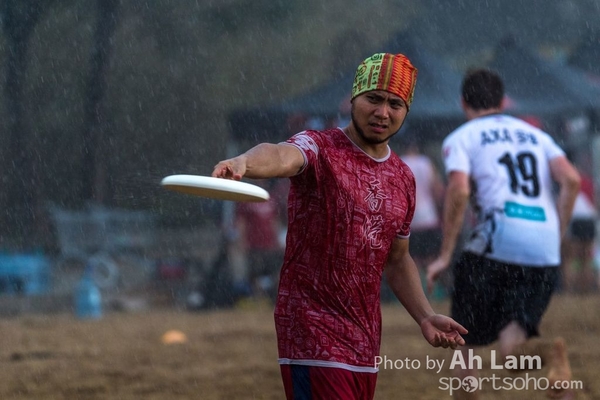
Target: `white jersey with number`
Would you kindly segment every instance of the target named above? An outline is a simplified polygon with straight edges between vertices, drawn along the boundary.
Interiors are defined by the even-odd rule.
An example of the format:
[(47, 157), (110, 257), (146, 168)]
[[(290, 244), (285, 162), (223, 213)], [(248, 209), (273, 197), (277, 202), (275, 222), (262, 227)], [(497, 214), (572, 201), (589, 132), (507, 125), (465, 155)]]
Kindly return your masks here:
[(527, 266), (547, 266), (560, 264), (560, 234), (559, 221), (553, 193), (553, 185), (548, 162), (558, 156), (563, 156), (564, 152), (547, 133), (519, 119), (507, 115), (495, 114), (474, 119), (462, 125), (449, 135), (443, 142), (443, 156), (447, 175), (452, 171), (462, 171), (470, 176), (472, 188), (472, 206), (477, 215), (477, 223), (465, 246), (465, 250), (499, 261)]

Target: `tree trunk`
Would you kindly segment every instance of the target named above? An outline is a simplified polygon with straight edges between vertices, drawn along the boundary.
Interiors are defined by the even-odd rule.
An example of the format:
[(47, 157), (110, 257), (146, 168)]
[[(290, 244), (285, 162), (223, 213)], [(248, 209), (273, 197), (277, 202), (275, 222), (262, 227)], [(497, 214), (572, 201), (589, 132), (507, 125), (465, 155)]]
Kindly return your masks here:
[(112, 45), (112, 37), (117, 25), (117, 15), (119, 0), (97, 0), (98, 20), (90, 62), (90, 71), (87, 89), (85, 108), (85, 117), (83, 131), (84, 144), (82, 166), (82, 198), (86, 201), (90, 201), (100, 204), (106, 204), (109, 200), (111, 191), (110, 170), (110, 166), (107, 162), (110, 158), (109, 145), (111, 132), (110, 125), (105, 118), (105, 114), (102, 109), (102, 101), (107, 87), (106, 72), (109, 62)]
[(27, 66), (27, 55), (29, 39), (43, 12), (51, 2), (46, 2), (15, 0), (6, 0), (2, 3), (3, 29), (7, 39), (8, 54), (7, 59), (5, 93), (6, 91), (9, 138), (7, 163), (3, 169), (3, 180), (6, 184), (5, 189), (6, 210), (3, 214), (4, 220), (1, 233), (4, 245), (11, 247), (16, 246), (19, 251), (36, 245), (31, 241), (34, 234), (38, 203), (36, 192), (38, 181), (36, 159), (31, 153), (35, 150), (28, 147), (29, 129), (23, 118), (25, 106), (23, 96), (23, 87), (25, 82)]

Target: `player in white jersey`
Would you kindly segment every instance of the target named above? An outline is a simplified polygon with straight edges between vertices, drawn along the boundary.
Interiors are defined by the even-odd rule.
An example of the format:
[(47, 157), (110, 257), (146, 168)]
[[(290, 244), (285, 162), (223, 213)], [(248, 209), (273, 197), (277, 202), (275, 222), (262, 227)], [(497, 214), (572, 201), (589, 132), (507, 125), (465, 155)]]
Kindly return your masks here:
[[(568, 225), (580, 183), (580, 176), (563, 151), (547, 133), (523, 121), (501, 113), (504, 90), (502, 79), (492, 71), (480, 69), (469, 72), (465, 77), (462, 88), (462, 106), (468, 121), (449, 135), (443, 142), (443, 156), (448, 180), (443, 217), (443, 237), (440, 255), (428, 268), (428, 284), (432, 285), (435, 280), (450, 264), (463, 223), (464, 215), (469, 199), (478, 220), (454, 268), (455, 283), (452, 298), (452, 317), (467, 328), (465, 355), (476, 346), (486, 346), (498, 340), (502, 356), (538, 355), (549, 368), (548, 377), (550, 383), (570, 379), (571, 373), (564, 340), (560, 337), (550, 341), (539, 339), (538, 327), (558, 281), (560, 260), (560, 244)], [(456, 393), (457, 398), (478, 398), (478, 392), (469, 393), (461, 391)], [(477, 370), (470, 368), (458, 372), (461, 377), (477, 376)], [(550, 389), (548, 395), (561, 396), (568, 394), (558, 389)], [(559, 191), (555, 201), (554, 182), (558, 183)]]
[(478, 215), (478, 223), (466, 245), (465, 250), (499, 261), (532, 266), (559, 265), (560, 234), (558, 214), (553, 196), (549, 160), (565, 154), (549, 135), (517, 118), (500, 114), (490, 114), (471, 120), (452, 133), (443, 143), (444, 160), (447, 171), (463, 171), (478, 185), (473, 194), (473, 207)]

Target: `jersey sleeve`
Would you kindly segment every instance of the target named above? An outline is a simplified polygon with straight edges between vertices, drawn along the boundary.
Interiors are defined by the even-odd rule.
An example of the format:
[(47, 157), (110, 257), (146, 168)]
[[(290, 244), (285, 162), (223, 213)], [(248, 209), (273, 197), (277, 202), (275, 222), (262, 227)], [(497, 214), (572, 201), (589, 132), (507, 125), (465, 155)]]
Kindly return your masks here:
[(550, 160), (557, 157), (562, 156), (566, 155), (565, 154), (564, 150), (560, 147), (550, 135), (545, 135), (546, 141), (544, 147), (547, 159)]
[(307, 169), (313, 167), (317, 161), (319, 153), (319, 138), (315, 131), (303, 131), (296, 134), (284, 142), (282, 143), (285, 144), (292, 145), (298, 148), (301, 152), (304, 158), (304, 164), (298, 173), (299, 174), (303, 173)]
[(458, 134), (463, 131), (456, 131), (443, 141), (442, 150), (442, 157), (444, 161), (446, 175), (453, 171), (459, 171), (470, 175), (471, 167), (468, 151), (468, 145), (465, 139), (466, 135), (462, 134)]

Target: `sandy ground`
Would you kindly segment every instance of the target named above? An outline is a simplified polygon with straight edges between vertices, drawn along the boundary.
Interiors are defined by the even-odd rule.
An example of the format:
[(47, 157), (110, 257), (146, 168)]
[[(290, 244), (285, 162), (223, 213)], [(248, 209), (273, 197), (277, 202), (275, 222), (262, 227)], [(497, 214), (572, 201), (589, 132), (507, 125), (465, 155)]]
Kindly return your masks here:
[[(278, 366), (272, 314), (269, 307), (263, 306), (259, 308), (196, 312), (165, 308), (134, 312), (108, 312), (99, 320), (78, 320), (72, 314), (18, 316), (1, 319), (2, 344), (0, 351), (0, 399), (207, 399), (283, 399), (283, 393)], [(448, 392), (440, 389), (440, 378), (452, 376), (448, 366), (452, 352), (448, 350), (434, 349), (424, 342), (416, 325), (399, 304), (387, 304), (383, 310), (384, 324), (382, 354), (400, 366), (399, 360), (409, 360), (412, 367), (381, 369), (375, 399), (449, 399)], [(559, 334), (568, 339), (574, 380), (580, 381), (583, 388), (577, 391), (578, 399), (600, 399), (600, 347), (597, 340), (600, 329), (600, 296), (571, 296), (561, 295), (554, 298), (543, 323), (542, 332), (548, 337)], [(482, 398), (499, 399), (544, 399), (544, 392), (532, 390), (495, 390), (484, 386)], [(175, 329), (187, 335), (187, 343), (166, 345), (161, 342), (161, 337), (166, 331)], [(515, 377), (506, 372), (490, 369), (490, 348), (481, 353), (484, 363), (483, 376)], [(440, 373), (426, 367), (427, 359), (446, 362)], [(434, 303), (436, 310), (445, 313), (448, 309), (447, 302)], [(544, 377), (545, 370), (532, 372), (531, 377)]]

